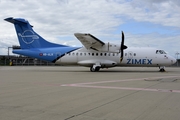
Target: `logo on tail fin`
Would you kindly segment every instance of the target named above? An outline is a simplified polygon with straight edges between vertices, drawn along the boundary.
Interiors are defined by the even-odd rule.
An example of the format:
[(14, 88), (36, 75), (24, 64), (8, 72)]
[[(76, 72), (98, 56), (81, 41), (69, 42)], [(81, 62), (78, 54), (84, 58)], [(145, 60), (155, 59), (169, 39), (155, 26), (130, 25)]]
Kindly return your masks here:
[(35, 39), (36, 40), (39, 39), (39, 36), (34, 33), (34, 32), (30, 30), (26, 30), (21, 34), (22, 33), (18, 33), (18, 37), (19, 35), (22, 39), (24, 43), (29, 44), (33, 43)]

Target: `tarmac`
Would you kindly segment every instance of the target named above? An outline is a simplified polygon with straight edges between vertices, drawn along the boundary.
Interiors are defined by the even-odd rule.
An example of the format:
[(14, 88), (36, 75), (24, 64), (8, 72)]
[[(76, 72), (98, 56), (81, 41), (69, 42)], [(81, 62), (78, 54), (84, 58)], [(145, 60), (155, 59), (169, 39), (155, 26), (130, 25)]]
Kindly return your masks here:
[(108, 69), (104, 69), (97, 72), (90, 72), (89, 68), (83, 67), (47, 66), (44, 67), (40, 66), (7, 66), (9, 67), (0, 66), (0, 120), (180, 120), (180, 68), (176, 67), (166, 67), (166, 72), (158, 72), (159, 68), (143, 67), (119, 67)]

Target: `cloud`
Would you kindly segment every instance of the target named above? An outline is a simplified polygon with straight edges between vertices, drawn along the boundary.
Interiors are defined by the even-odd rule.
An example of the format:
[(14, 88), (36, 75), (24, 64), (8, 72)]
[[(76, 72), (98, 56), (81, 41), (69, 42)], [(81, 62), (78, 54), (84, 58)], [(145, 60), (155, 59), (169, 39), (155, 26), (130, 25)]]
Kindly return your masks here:
[[(90, 33), (96, 36), (102, 40), (112, 42), (120, 41), (120, 36), (121, 26), (125, 25), (126, 29), (133, 29), (126, 24), (132, 20), (140, 24), (144, 22), (150, 23), (151, 27), (145, 28), (148, 26), (140, 26), (146, 29), (151, 29), (152, 32), (155, 27), (162, 27), (159, 31), (146, 33), (137, 28), (132, 28), (138, 31), (138, 34), (129, 31), (126, 33), (127, 37), (127, 43), (131, 46), (132, 45), (138, 46), (145, 45), (154, 46), (154, 45), (158, 47), (162, 45), (163, 48), (167, 48), (171, 41), (177, 43), (170, 51), (174, 51), (179, 43), (178, 41), (180, 37), (178, 33), (180, 30), (180, 24), (179, 20), (180, 18), (180, 2), (177, 0), (147, 0), (143, 1), (141, 0), (82, 0), (54, 0), (48, 1), (38, 0), (0, 0), (0, 8), (1, 12), (0, 17), (0, 45), (1, 43), (0, 49), (5, 48), (14, 44), (18, 44), (16, 34), (12, 25), (2, 20), (8, 17), (18, 17), (25, 18), (34, 26), (34, 30), (49, 41), (59, 43), (65, 43), (71, 45), (81, 45), (81, 43), (75, 38), (73, 34), (77, 32)], [(167, 29), (163, 31), (172, 31), (169, 33), (176, 33), (175, 35), (158, 32), (163, 29)], [(156, 45), (157, 41), (162, 44)], [(0, 54), (6, 54), (6, 52), (1, 52)], [(129, 39), (132, 42), (128, 42)]]
[(134, 12), (139, 12), (135, 15), (133, 12), (133, 14), (129, 14), (129, 16), (138, 21), (146, 21), (154, 23), (159, 24), (166, 26), (172, 26), (180, 28), (180, 23), (179, 23), (177, 18), (180, 18), (180, 14), (176, 11), (180, 11), (180, 2), (175, 0), (149, 0), (143, 1), (137, 0), (133, 0), (133, 3), (132, 1), (131, 6), (133, 6), (135, 10)]

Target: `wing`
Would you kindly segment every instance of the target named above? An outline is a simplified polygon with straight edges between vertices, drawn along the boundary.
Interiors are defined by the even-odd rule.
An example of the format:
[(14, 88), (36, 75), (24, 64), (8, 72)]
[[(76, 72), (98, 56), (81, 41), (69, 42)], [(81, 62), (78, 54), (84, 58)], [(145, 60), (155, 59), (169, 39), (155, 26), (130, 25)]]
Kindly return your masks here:
[(93, 49), (98, 51), (98, 49), (100, 49), (105, 43), (100, 40), (92, 35), (91, 34), (79, 33), (75, 33), (74, 35), (76, 36), (79, 41), (80, 39), (80, 42), (84, 45), (86, 49)]

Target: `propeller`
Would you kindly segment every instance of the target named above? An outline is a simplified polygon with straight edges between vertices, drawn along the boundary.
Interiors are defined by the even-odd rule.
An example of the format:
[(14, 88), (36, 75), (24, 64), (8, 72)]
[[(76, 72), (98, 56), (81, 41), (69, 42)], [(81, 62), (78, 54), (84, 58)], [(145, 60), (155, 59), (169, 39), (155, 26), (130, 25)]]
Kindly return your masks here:
[(121, 45), (119, 51), (120, 52), (121, 52), (120, 62), (122, 62), (124, 53), (124, 49), (127, 49), (127, 47), (128, 46), (124, 45), (124, 37), (125, 39), (124, 34), (122, 30), (122, 38)]

